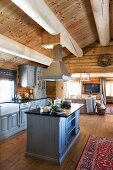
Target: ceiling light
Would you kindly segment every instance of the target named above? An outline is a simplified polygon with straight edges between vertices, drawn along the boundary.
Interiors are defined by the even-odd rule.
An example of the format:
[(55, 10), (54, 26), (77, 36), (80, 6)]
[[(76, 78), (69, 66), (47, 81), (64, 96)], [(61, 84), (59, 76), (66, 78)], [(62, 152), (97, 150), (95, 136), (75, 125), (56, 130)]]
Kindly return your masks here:
[(84, 73), (82, 74), (80, 74), (80, 81), (90, 81), (90, 74)]

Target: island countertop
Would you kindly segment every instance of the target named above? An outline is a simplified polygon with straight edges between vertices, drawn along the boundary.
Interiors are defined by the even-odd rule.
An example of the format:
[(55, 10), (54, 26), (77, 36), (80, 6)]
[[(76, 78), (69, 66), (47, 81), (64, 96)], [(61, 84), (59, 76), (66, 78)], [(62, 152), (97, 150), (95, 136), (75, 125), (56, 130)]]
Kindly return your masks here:
[(81, 108), (84, 104), (76, 103), (71, 103), (71, 107), (68, 109), (63, 109), (62, 112), (52, 112), (54, 113), (48, 112), (40, 112), (40, 108), (35, 109), (25, 112), (26, 114), (30, 114), (41, 115), (46, 116), (61, 117), (68, 117), (69, 116), (74, 112)]

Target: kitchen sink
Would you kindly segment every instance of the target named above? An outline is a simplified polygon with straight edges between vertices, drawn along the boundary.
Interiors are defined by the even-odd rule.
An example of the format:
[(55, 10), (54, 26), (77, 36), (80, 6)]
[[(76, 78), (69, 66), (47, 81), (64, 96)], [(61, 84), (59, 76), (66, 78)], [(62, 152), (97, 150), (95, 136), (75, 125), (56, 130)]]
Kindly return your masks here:
[(0, 114), (1, 116), (12, 113), (20, 111), (19, 110), (19, 104), (17, 103), (3, 103), (1, 104), (0, 105)]

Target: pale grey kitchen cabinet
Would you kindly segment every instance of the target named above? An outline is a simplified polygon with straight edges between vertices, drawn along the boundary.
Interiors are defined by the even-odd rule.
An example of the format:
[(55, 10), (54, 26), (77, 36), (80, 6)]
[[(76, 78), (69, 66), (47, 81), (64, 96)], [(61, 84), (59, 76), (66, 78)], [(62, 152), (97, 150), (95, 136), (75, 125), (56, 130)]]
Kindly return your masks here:
[(48, 98), (46, 98), (44, 99), (36, 100), (24, 103), (20, 103), (20, 107), (19, 111), (20, 109), (19, 114), (19, 125), (22, 130), (26, 129), (27, 127), (27, 115), (24, 113), (30, 110), (32, 110), (37, 108), (42, 107), (49, 104), (48, 102)]
[(0, 140), (2, 140), (8, 137), (13, 135), (14, 134), (23, 130), (27, 129), (27, 115), (24, 113), (30, 110), (35, 109), (39, 107), (42, 107), (48, 104), (48, 98), (43, 98), (43, 99), (31, 101), (23, 103), (20, 103), (19, 106), (19, 111), (13, 112), (8, 114), (6, 110), (6, 113), (4, 115), (0, 115)]
[(24, 103), (20, 103), (19, 108), (19, 126), (21, 129), (22, 130), (26, 129), (27, 127), (27, 117), (25, 113), (25, 112), (30, 110), (30, 102), (26, 102)]
[(0, 117), (0, 133), (7, 133), (9, 130), (9, 116), (5, 115), (7, 116), (4, 116)]
[(24, 128), (25, 130), (27, 127), (27, 117), (25, 113), (25, 112), (29, 110), (29, 108), (23, 108), (25, 109), (21, 109), (20, 112), (20, 122), (19, 126)]
[(49, 100), (48, 102), (49, 98), (42, 98), (40, 99), (29, 102), (30, 103), (30, 107), (29, 110), (32, 110), (40, 107), (44, 107), (45, 105), (49, 105)]
[(14, 131), (18, 129), (19, 125), (19, 112), (15, 112), (9, 115), (9, 130)]
[(27, 137), (27, 150), (26, 154), (38, 157), (43, 158), (50, 160), (57, 161), (59, 157), (59, 154), (62, 155), (62, 151), (66, 149), (65, 142), (66, 138), (64, 139), (65, 131), (63, 132), (65, 121), (65, 117), (63, 122), (62, 118), (46, 116), (34, 115), (28, 114), (27, 117), (28, 122)]
[[(27, 112), (27, 126), (28, 124), (27, 133), (27, 140), (26, 155), (38, 158), (40, 158), (57, 162), (61, 163), (64, 159), (71, 147), (78, 137), (80, 133), (79, 121), (80, 108), (78, 107), (79, 109), (77, 109), (72, 113), (68, 116), (61, 116), (49, 115), (42, 113), (41, 115), (38, 110), (38, 109)], [(69, 115), (69, 110), (68, 113)]]
[(18, 132), (19, 130), (19, 111), (17, 112), (13, 112), (15, 113), (8, 114), (1, 116), (0, 117), (0, 140), (2, 140)]
[(79, 111), (80, 110), (76, 111), (75, 120), (75, 132), (77, 133), (80, 128), (79, 125), (80, 119), (80, 115)]
[(35, 66), (25, 65), (19, 65), (19, 86), (26, 87), (33, 87), (35, 84)]
[(59, 157), (61, 155), (62, 157), (62, 155), (65, 151), (67, 147), (67, 119), (65, 118), (60, 118), (59, 121)]

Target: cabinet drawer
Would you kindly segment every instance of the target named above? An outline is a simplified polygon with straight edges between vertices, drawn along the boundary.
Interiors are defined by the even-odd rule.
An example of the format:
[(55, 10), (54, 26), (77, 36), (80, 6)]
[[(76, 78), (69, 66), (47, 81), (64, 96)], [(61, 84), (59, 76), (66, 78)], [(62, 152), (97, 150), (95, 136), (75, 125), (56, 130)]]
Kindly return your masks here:
[(21, 103), (20, 105), (20, 109), (29, 108), (30, 106), (30, 102), (25, 102), (27, 103)]
[(13, 129), (18, 127), (19, 125), (19, 111), (18, 113), (14, 113), (9, 116), (9, 123), (10, 129)]

